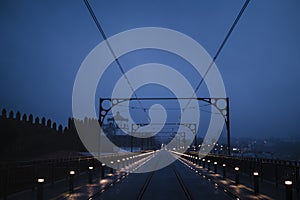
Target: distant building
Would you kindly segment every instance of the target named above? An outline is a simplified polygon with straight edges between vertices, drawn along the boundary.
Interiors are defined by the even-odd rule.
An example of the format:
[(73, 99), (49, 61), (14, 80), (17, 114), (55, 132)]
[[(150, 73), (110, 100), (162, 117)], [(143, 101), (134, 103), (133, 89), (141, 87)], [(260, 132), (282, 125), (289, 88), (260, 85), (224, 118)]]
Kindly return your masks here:
[(104, 129), (108, 131), (107, 133), (111, 134), (112, 135), (127, 135), (126, 132), (122, 131), (124, 130), (128, 132), (129, 131), (128, 124), (128, 119), (121, 116), (119, 112), (117, 112), (115, 116), (112, 117), (107, 119), (107, 122), (109, 122), (105, 125)]

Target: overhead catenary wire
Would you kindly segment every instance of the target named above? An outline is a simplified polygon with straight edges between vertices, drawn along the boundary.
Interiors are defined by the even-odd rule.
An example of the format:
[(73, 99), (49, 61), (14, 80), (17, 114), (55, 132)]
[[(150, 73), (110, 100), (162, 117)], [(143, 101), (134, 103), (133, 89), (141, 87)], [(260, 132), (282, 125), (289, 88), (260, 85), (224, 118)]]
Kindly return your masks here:
[[(196, 87), (194, 92), (193, 93), (191, 98), (192, 98), (196, 95), (196, 91), (197, 92), (204, 81), (208, 73), (215, 62), (220, 54), (225, 45), (233, 31), (241, 17), (242, 16), (250, 1), (251, 0), (246, 0), (234, 21), (226, 35), (218, 49), (215, 55), (209, 65), (207, 69), (199, 82)], [(187, 106), (190, 104), (191, 100), (190, 99), (186, 105)]]
[[(118, 59), (118, 58), (113, 50), (112, 46), (111, 46), (103, 29), (94, 12), (88, 1), (89, 0), (84, 0), (84, 2), (97, 27), (103, 38), (107, 46), (115, 61), (118, 66), (119, 69), (123, 75), (133, 93), (133, 96), (134, 94), (135, 98), (139, 98), (138, 97), (127, 76), (126, 75), (125, 71)], [(138, 100), (139, 103), (141, 107), (144, 111), (148, 120), (149, 121), (150, 121), (149, 117), (147, 114), (145, 109), (143, 109), (142, 103)]]
[[(191, 98), (186, 105), (182, 110), (183, 112), (186, 110), (192, 99), (196, 94), (200, 87), (204, 81), (207, 75), (215, 62), (220, 54), (236, 26), (244, 12), (248, 5), (250, 1), (251, 0), (246, 0), (244, 4), (229, 30), (218, 49), (216, 53), (208, 67), (206, 71), (197, 85), (193, 93)], [(87, 8), (103, 38), (109, 50), (114, 58), (115, 61), (123, 75), (132, 91), (134, 96), (138, 99), (136, 92), (134, 90), (127, 76), (126, 75), (124, 70), (113, 50), (113, 49), (110, 44), (103, 29), (100, 24), (91, 7), (88, 1), (89, 0), (84, 0), (84, 2)], [(149, 117), (146, 112), (147, 108), (146, 110), (142, 105), (142, 103), (138, 100), (138, 102), (141, 107), (145, 113), (147, 117), (148, 121), (150, 121)]]
[[(215, 62), (223, 49), (225, 45), (232, 33), (237, 24), (242, 16), (250, 1), (251, 0), (246, 0), (238, 14), (230, 28), (222, 42), (213, 58), (204, 74), (196, 87), (192, 95), (190, 100), (188, 101), (186, 105), (183, 109), (183, 113), (189, 105), (191, 101), (195, 96), (200, 87), (204, 81), (208, 73)], [(210, 111), (203, 110), (201, 111), (208, 112)], [(215, 114), (217, 113), (214, 113), (210, 112), (210, 113)]]
[(217, 51), (211, 62), (202, 78), (198, 84), (192, 97), (193, 97), (195, 93), (196, 93), (203, 82), (208, 73), (216, 60), (224, 47), (230, 36), (237, 24), (241, 17), (248, 5), (250, 1), (251, 0), (246, 0), (238, 15), (237, 16), (228, 32), (225, 37), (223, 41)]

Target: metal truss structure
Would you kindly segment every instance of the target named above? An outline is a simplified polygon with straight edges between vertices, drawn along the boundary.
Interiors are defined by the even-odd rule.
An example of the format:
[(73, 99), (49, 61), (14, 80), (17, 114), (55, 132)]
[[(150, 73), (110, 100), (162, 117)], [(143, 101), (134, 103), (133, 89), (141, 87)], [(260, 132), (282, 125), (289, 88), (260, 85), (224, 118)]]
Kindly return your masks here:
[[(230, 127), (229, 98), (198, 98), (194, 97), (196, 98), (100, 98), (99, 113), (99, 121), (101, 128), (102, 126), (105, 118), (109, 111), (115, 106), (126, 101), (156, 100), (196, 100), (205, 102), (212, 106), (214, 106), (224, 118), (226, 127), (227, 135), (227, 155), (231, 155), (230, 131)], [(197, 142), (196, 138), (197, 130), (193, 130), (190, 128), (192, 124), (187, 123), (185, 124), (181, 124), (183, 125), (190, 129), (195, 135), (194, 145), (197, 146)], [(104, 103), (105, 101), (109, 101), (109, 106), (105, 109)], [(224, 105), (219, 105), (222, 100)]]

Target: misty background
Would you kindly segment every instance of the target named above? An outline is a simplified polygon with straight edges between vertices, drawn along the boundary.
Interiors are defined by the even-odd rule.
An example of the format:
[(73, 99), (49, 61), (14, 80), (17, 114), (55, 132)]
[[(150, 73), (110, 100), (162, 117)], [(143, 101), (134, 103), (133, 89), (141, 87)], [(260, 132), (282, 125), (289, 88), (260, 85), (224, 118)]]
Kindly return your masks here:
[[(73, 84), (77, 72), (82, 62), (89, 52), (103, 40), (82, 0), (45, 1), (29, 0), (30, 1), (0, 0), (0, 7), (0, 106), (7, 109), (49, 118), (58, 123), (67, 124), (67, 119), (73, 115), (71, 109)], [(263, 1), (252, 0), (239, 22), (216, 62), (223, 78), (227, 94), (230, 99), (232, 137), (250, 137), (254, 138), (299, 136), (300, 128), (300, 99), (299, 86), (300, 70), (299, 66), (300, 40), (300, 2), (295, 0), (267, 0)], [(189, 36), (201, 44), (208, 52), (213, 57), (245, 1), (238, 0), (222, 1), (218, 0), (196, 1), (99, 1), (91, 0), (89, 1), (105, 32), (108, 37), (129, 29), (141, 27), (162, 27), (176, 30)], [(151, 62), (166, 64), (173, 67), (179, 71), (189, 80), (194, 89), (201, 78), (188, 63), (172, 54), (155, 50), (144, 50), (129, 53), (119, 59), (126, 72), (139, 64)], [(114, 84), (122, 75), (114, 62), (100, 81), (96, 97), (109, 97)], [(172, 96), (168, 90), (155, 85), (142, 88), (136, 93), (141, 96)], [(207, 87), (203, 84), (197, 93), (197, 97), (207, 97)], [(173, 103), (165, 106), (175, 108), (177, 104)], [(201, 116), (205, 116), (205, 112), (201, 112)]]

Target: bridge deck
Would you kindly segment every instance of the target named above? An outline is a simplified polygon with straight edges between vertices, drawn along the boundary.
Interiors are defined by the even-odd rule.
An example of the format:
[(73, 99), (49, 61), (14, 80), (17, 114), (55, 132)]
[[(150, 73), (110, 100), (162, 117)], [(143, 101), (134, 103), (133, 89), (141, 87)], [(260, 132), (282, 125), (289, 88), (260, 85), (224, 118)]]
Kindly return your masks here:
[(95, 199), (137, 199), (150, 200), (155, 199), (159, 200), (168, 199), (178, 199), (182, 200), (187, 199), (232, 199), (223, 192), (212, 186), (207, 180), (195, 175), (195, 173), (187, 167), (178, 161), (174, 161), (176, 162), (165, 168), (159, 170), (153, 173), (151, 172), (139, 174), (131, 174), (128, 178), (124, 179), (118, 184), (108, 190)]
[[(252, 189), (243, 181), (237, 187), (234, 183), (232, 174), (228, 173), (228, 179), (222, 180), (221, 175), (214, 173), (194, 164), (185, 158), (177, 157), (164, 150), (148, 156), (130, 165), (128, 171), (136, 170), (134, 172), (151, 171), (146, 173), (134, 173), (116, 172), (112, 174), (107, 173), (104, 179), (99, 179), (100, 173), (99, 168), (93, 172), (94, 175), (93, 184), (87, 184), (87, 173), (78, 174), (75, 178), (73, 193), (68, 192), (68, 180), (64, 179), (53, 184), (48, 184), (44, 186), (44, 199), (70, 199), (74, 200), (91, 199), (103, 200), (110, 199), (122, 199), (126, 200), (136, 199), (140, 200), (165, 199), (178, 199), (182, 200), (199, 199), (247, 199), (263, 199), (267, 200), (284, 198), (284, 191), (280, 191), (281, 195), (276, 197), (269, 196), (265, 194), (255, 195)], [(37, 199), (37, 191), (28, 190), (20, 193), (9, 196), (7, 200), (30, 199)], [(175, 161), (170, 165), (161, 169), (157, 169), (159, 162)], [(299, 195), (294, 195), (294, 199), (298, 199)]]

